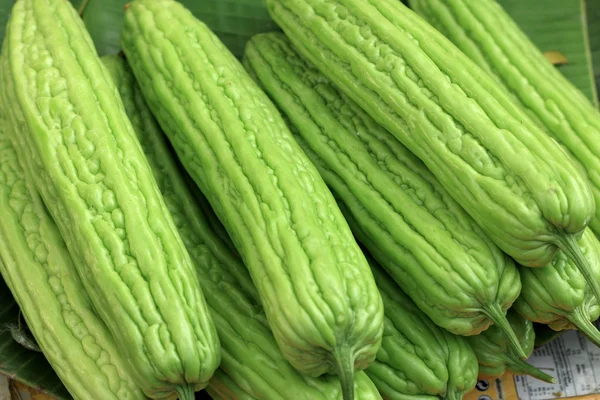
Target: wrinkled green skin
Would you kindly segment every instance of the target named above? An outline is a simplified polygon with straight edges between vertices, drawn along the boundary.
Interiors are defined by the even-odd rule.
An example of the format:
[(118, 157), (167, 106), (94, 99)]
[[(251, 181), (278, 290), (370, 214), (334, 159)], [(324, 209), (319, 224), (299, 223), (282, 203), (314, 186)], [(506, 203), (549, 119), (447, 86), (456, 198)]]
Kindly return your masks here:
[(48, 214), (31, 181), (26, 176), (10, 140), (4, 113), (4, 105), (0, 103), (0, 272), (17, 302), (30, 330), (47, 359), (73, 398), (83, 400), (95, 399), (118, 400), (146, 399), (141, 389), (135, 385), (126, 363), (122, 358), (115, 342), (108, 329), (95, 312), (57, 227)]
[[(600, 333), (592, 323), (597, 320), (600, 315), (600, 307), (584, 278), (575, 266), (563, 253), (559, 252), (553, 261), (547, 267), (536, 269), (521, 268), (521, 277), (523, 288), (520, 296), (515, 303), (514, 308), (529, 320), (549, 325), (553, 329), (557, 331), (578, 328), (600, 347)], [(600, 243), (591, 229), (586, 229), (579, 245), (593, 271), (593, 276), (600, 281)]]
[(524, 266), (544, 266), (551, 261), (559, 247), (569, 250), (581, 262), (575, 243), (595, 213), (595, 203), (587, 179), (559, 145), (534, 124), (499, 85), (441, 34), (397, 0), (267, 0), (266, 4), (272, 16), (302, 55), (424, 162), (429, 169), (499, 247)]
[(256, 398), (248, 394), (242, 389), (225, 373), (220, 369), (216, 371), (211, 380), (211, 384), (207, 388), (207, 392), (213, 400), (256, 400)]
[(339, 201), (356, 236), (370, 251), (400, 286), (435, 323), (456, 334), (473, 335), (487, 329), (492, 321), (485, 310), (496, 309), (502, 318), (519, 294), (520, 284), (518, 272), (512, 260), (504, 255), (450, 196), (425, 166), (390, 134), (373, 120), (308, 62), (297, 54), (282, 33), (258, 34), (247, 43), (243, 64), (266, 91), (289, 121), (293, 133)]
[(596, 234), (600, 234), (600, 139), (600, 114), (597, 108), (563, 75), (546, 58), (512, 19), (508, 13), (494, 0), (410, 0), (410, 6), (456, 45), (470, 58), (495, 79), (510, 93), (519, 106), (523, 108), (539, 126), (559, 141), (570, 151), (570, 155), (581, 163), (590, 181), (596, 205), (596, 214), (589, 224)]
[(374, 359), (381, 342), (383, 313), (381, 300), (368, 265), (333, 197), (317, 171), (295, 141), (275, 107), (244, 70), (242, 66), (209, 29), (180, 4), (169, 0), (134, 0), (126, 11), (122, 38), (122, 46), (147, 101), (186, 169), (207, 198), (232, 239), (253, 279), (275, 337), (284, 356), (300, 371), (311, 376), (318, 376), (326, 372), (339, 374), (344, 387), (351, 391), (352, 369), (365, 369)]
[[(494, 379), (499, 377), (508, 371), (520, 375), (530, 375), (534, 377), (548, 382), (552, 382), (554, 378), (522, 360), (518, 355), (513, 352), (502, 330), (498, 329), (495, 325), (477, 336), (469, 337), (468, 340), (477, 357), (479, 364), (479, 377), (482, 379)], [(528, 357), (532, 354), (535, 342), (535, 333), (532, 322), (524, 318), (512, 309), (507, 312), (507, 317), (513, 329), (519, 338), (523, 349)]]
[(193, 392), (205, 386), (221, 360), (218, 338), (190, 258), (158, 189), (150, 168), (133, 131), (115, 87), (96, 54), (93, 43), (76, 11), (65, 0), (21, 0), (15, 4), (7, 29), (2, 58), (5, 103), (15, 133), (12, 138), (18, 153), (66, 243), (87, 292), (96, 310), (115, 338), (135, 380), (148, 397), (167, 398), (177, 394), (182, 399), (193, 398)]
[[(204, 197), (193, 184), (189, 185), (187, 175), (178, 161), (172, 149), (145, 102), (132, 73), (124, 59), (114, 56), (107, 56), (102, 59), (116, 84), (135, 132), (147, 157), (161, 192), (193, 261), (222, 344), (222, 363), (207, 387), (210, 394), (219, 393), (222, 399), (237, 399), (288, 400), (290, 393), (294, 393), (294, 399), (305, 400), (342, 400), (342, 395), (338, 378), (328, 375), (317, 378), (310, 378), (299, 374), (283, 357), (268, 325), (256, 290), (245, 266), (232, 250), (230, 240)], [(380, 399), (378, 392), (363, 371), (355, 375), (355, 391), (357, 399), (372, 400)]]
[(372, 269), (383, 300), (385, 309), (384, 338), (376, 360), (366, 371), (368, 375), (379, 389), (385, 399), (392, 400), (421, 399), (460, 399), (476, 385), (478, 370), (477, 359), (466, 338), (456, 336), (435, 325), (398, 287), (384, 270), (372, 261)]

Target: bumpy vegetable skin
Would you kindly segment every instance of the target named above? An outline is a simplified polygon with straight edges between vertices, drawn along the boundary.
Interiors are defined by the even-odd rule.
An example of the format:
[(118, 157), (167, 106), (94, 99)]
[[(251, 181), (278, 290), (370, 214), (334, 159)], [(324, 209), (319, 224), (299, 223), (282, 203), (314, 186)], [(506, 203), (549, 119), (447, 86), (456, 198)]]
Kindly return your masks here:
[[(479, 377), (482, 379), (494, 379), (499, 377), (508, 371), (518, 375), (529, 375), (535, 378), (551, 383), (555, 383), (556, 379), (523, 360), (510, 348), (510, 344), (501, 330), (494, 326), (479, 335), (467, 338), (477, 357), (479, 364)], [(528, 357), (532, 354), (535, 342), (535, 333), (532, 322), (524, 318), (515, 311), (511, 309), (506, 315), (513, 329), (521, 341), (521, 345)]]
[(239, 62), (204, 24), (196, 19), (178, 2), (167, 0), (134, 0), (126, 11), (122, 40), (122, 46), (147, 101), (186, 169), (207, 198), (227, 230), (251, 274), (275, 337), (285, 357), (301, 372), (313, 376), (329, 372), (339, 374), (348, 399), (352, 390), (352, 370), (366, 368), (373, 360), (381, 341), (383, 311), (381, 300), (368, 265), (333, 197), (315, 168), (295, 141), (273, 104), (248, 75)]
[(207, 392), (213, 400), (256, 400), (256, 398), (250, 395), (240, 388), (235, 381), (230, 378), (227, 374), (220, 369), (218, 369), (213, 376), (207, 389)]
[(592, 279), (589, 269), (577, 246), (577, 241), (595, 213), (595, 202), (586, 178), (558, 143), (543, 132), (494, 80), (441, 34), (398, 0), (266, 0), (270, 13), (298, 50), (326, 76), (425, 163), (446, 189), (499, 247), (524, 266), (538, 267), (548, 264), (560, 248), (574, 260), (600, 298), (600, 283)]
[(372, 261), (371, 265), (379, 289), (383, 299), (385, 309), (384, 338), (376, 360), (366, 371), (386, 400), (421, 399), (462, 399), (463, 395), (472, 389), (477, 382), (478, 368), (477, 359), (466, 338), (453, 335), (435, 325), (399, 288), (382, 268)]
[(134, 384), (126, 363), (122, 358), (109, 330), (95, 312), (57, 227), (48, 214), (31, 181), (27, 179), (10, 139), (3, 109), (4, 104), (0, 103), (0, 272), (15, 298), (26, 321), (43, 353), (73, 398), (82, 400), (93, 399), (119, 400), (146, 399), (141, 389)]
[[(288, 400), (290, 393), (294, 393), (294, 399), (307, 400), (340, 400), (342, 396), (338, 379), (334, 376), (311, 378), (300, 375), (283, 357), (267, 323), (258, 295), (246, 268), (238, 257), (229, 249), (232, 245), (229, 238), (222, 234), (223, 228), (204, 197), (195, 187), (188, 185), (188, 177), (175, 156), (172, 149), (146, 104), (132, 73), (124, 59), (112, 56), (102, 58), (118, 89), (135, 132), (148, 159), (162, 194), (193, 260), (222, 344), (222, 363), (207, 387), (210, 394), (218, 393), (224, 399), (245, 399)], [(375, 400), (380, 399), (379, 394), (363, 371), (355, 376), (356, 399)]]
[(600, 234), (600, 139), (600, 112), (544, 55), (530, 40), (496, 0), (410, 0), (410, 6), (447, 37), (468, 56), (503, 86), (540, 127), (550, 134), (567, 148), (574, 159), (579, 161), (587, 173), (596, 203), (596, 214), (589, 224), (596, 234)]
[[(548, 266), (537, 269), (521, 268), (521, 277), (523, 289), (514, 306), (516, 310), (528, 319), (532, 321), (549, 325), (553, 329), (557, 331), (577, 328), (600, 347), (600, 333), (593, 324), (600, 315), (600, 307), (587, 282), (573, 263), (562, 253), (558, 253), (554, 260)], [(593, 277), (600, 281), (600, 243), (592, 231), (587, 229), (579, 243), (581, 249), (589, 264), (592, 268)]]
[(244, 60), (246, 68), (260, 83), (289, 121), (289, 125), (297, 140), (323, 177), (340, 203), (348, 221), (358, 239), (364, 244), (400, 286), (434, 322), (456, 334), (473, 335), (487, 329), (492, 321), (503, 327), (509, 326), (504, 314), (520, 293), (520, 283), (517, 268), (509, 257), (505, 256), (451, 197), (422, 163), (390, 134), (373, 120), (355, 103), (342, 93), (310, 63), (299, 56), (281, 33), (255, 35), (247, 45)]
[(68, 1), (61, 0), (21, 0), (15, 4), (7, 29), (2, 58), (2, 68), (6, 105), (15, 134), (13, 142), (50, 214), (56, 222), (96, 310), (115, 338), (136, 382), (150, 398), (166, 398), (177, 394), (183, 399), (193, 398), (193, 392), (205, 386), (219, 363), (220, 355), (218, 339), (189, 256), (157, 187), (150, 168), (136, 138), (115, 87), (95, 52), (93, 44), (81, 20)]

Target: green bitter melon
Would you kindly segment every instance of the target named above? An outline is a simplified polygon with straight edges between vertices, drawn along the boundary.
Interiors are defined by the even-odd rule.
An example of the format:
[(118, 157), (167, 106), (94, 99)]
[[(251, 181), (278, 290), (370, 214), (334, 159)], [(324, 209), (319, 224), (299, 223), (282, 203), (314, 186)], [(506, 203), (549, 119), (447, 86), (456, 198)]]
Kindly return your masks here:
[(424, 20), (397, 0), (267, 0), (266, 4), (272, 16), (302, 55), (424, 162), (441, 183), (501, 249), (525, 266), (540, 267), (548, 264), (560, 248), (573, 259), (592, 287), (596, 296), (600, 299), (600, 282), (593, 280), (588, 266), (576, 243), (595, 214), (594, 196), (586, 177), (557, 142), (546, 135), (491, 77)]
[(20, 163), (10, 139), (9, 127), (5, 120), (4, 104), (0, 101), (0, 272), (18, 304), (37, 342), (50, 364), (74, 399), (86, 400), (93, 399), (120, 400), (146, 399), (142, 391), (132, 381), (132, 376), (108, 329), (96, 313), (84, 288), (64, 241)]
[(96, 54), (93, 44), (77, 12), (66, 0), (22, 0), (15, 3), (7, 29), (2, 56), (2, 72), (7, 110), (14, 133), (11, 138), (42, 199), (65, 241), (94, 307), (115, 338), (136, 382), (149, 397), (164, 398), (177, 394), (183, 399), (193, 398), (193, 393), (206, 385), (220, 361), (218, 338), (189, 256), (157, 187), (150, 168), (137, 140), (112, 80)]
[(503, 254), (454, 200), (420, 161), (338, 89), (313, 66), (296, 53), (287, 39), (279, 32), (256, 35), (246, 46), (244, 64), (251, 75), (255, 77), (289, 121), (289, 125), (297, 140), (332, 190), (355, 234), (400, 286), (435, 323), (456, 334), (473, 335), (487, 329), (492, 321), (505, 329), (508, 337), (512, 337), (518, 350), (518, 342), (504, 315), (519, 295), (520, 287), (519, 274), (512, 260)]
[(339, 374), (347, 399), (352, 397), (352, 371), (366, 368), (374, 359), (381, 342), (383, 311), (380, 297), (368, 265), (333, 197), (315, 168), (295, 141), (273, 104), (246, 73), (243, 67), (210, 30), (179, 3), (171, 0), (134, 0), (127, 9), (122, 34), (122, 46), (147, 102), (169, 139), (186, 169), (207, 198), (230, 235), (253, 279), (275, 337), (285, 357), (301, 372), (314, 377), (329, 372)]
[[(597, 300), (586, 281), (574, 264), (562, 253), (558, 253), (554, 260), (546, 267), (535, 269), (521, 268), (521, 277), (523, 289), (514, 306), (516, 310), (528, 319), (532, 321), (549, 325), (553, 329), (557, 331), (577, 328), (600, 347), (600, 333), (593, 323), (600, 315), (600, 307)], [(587, 228), (579, 244), (583, 253), (592, 269), (593, 277), (600, 281), (600, 244), (594, 233)]]
[[(535, 378), (551, 383), (556, 383), (555, 378), (549, 375), (532, 365), (522, 360), (520, 356), (513, 351), (503, 332), (493, 325), (492, 327), (479, 335), (468, 338), (469, 342), (477, 357), (479, 364), (479, 377), (482, 379), (495, 379), (501, 377), (504, 373), (508, 371), (518, 375), (529, 375)], [(523, 349), (528, 357), (532, 354), (535, 342), (535, 333), (532, 322), (524, 318), (512, 309), (507, 312), (507, 317), (513, 329), (519, 338)]]
[(596, 234), (600, 234), (600, 139), (600, 113), (594, 104), (564, 76), (560, 73), (511, 18), (501, 5), (494, 0), (410, 0), (410, 6), (449, 39), (511, 94), (513, 99), (526, 111), (539, 126), (565, 146), (573, 157), (581, 163), (590, 181), (596, 204), (596, 214), (589, 224)]
[[(288, 400), (292, 392), (295, 400), (341, 400), (342, 396), (338, 379), (334, 376), (311, 378), (299, 374), (285, 359), (281, 353), (266, 320), (259, 297), (246, 268), (241, 261), (230, 249), (230, 239), (222, 234), (223, 229), (203, 195), (193, 186), (188, 185), (188, 177), (176, 158), (172, 149), (146, 104), (130, 69), (124, 59), (112, 56), (102, 58), (104, 63), (113, 78), (123, 100), (126, 110), (150, 164), (162, 194), (193, 260), (222, 344), (222, 363), (207, 387), (210, 393), (218, 393), (225, 399), (243, 399)], [(357, 400), (380, 400), (377, 390), (363, 372), (355, 375), (355, 388)]]
[(383, 299), (385, 309), (384, 338), (376, 360), (366, 371), (386, 400), (427, 399), (438, 399), (459, 400), (474, 387), (477, 381), (478, 369), (477, 359), (466, 338), (453, 335), (433, 323), (399, 288), (381, 267), (371, 260), (371, 266), (379, 289)]

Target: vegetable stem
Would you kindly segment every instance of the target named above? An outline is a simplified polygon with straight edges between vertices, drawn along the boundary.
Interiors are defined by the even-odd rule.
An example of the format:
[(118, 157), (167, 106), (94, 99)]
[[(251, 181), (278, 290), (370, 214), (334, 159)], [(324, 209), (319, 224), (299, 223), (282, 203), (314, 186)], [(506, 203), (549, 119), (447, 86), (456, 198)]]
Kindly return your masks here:
[(516, 354), (516, 355), (522, 359), (526, 359), (527, 357), (514, 331), (511, 326), (506, 317), (506, 313), (502, 311), (498, 304), (494, 304), (484, 308), (483, 311), (507, 336), (511, 344), (512, 349)]
[(572, 235), (561, 236), (556, 243), (557, 247), (563, 251), (574, 263), (586, 280), (599, 304), (600, 304), (600, 283), (593, 277), (587, 261), (577, 242), (576, 238)]
[(176, 387), (176, 391), (179, 399), (182, 400), (194, 400), (195, 396), (194, 386), (190, 384), (183, 384)]
[(535, 378), (552, 384), (556, 384), (556, 379), (553, 377), (545, 373), (536, 367), (518, 358), (513, 357), (509, 365), (508, 364), (508, 369), (518, 374), (525, 374)]
[(334, 351), (334, 361), (336, 365), (337, 373), (341, 384), (343, 400), (354, 400), (354, 361), (351, 349), (345, 343)]
[(600, 333), (593, 323), (590, 321), (589, 317), (582, 306), (578, 307), (571, 313), (566, 316), (569, 321), (582, 333), (591, 341), (596, 345), (600, 347)]

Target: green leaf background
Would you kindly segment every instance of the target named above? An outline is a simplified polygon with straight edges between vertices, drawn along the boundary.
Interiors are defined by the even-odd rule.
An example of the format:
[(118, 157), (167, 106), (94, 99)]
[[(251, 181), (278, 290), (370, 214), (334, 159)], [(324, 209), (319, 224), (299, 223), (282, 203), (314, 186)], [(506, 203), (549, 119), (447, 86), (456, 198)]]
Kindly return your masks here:
[[(576, 85), (590, 100), (597, 101), (596, 82), (600, 85), (600, 0), (498, 0), (542, 51), (559, 51), (567, 57), (568, 64), (558, 67), (562, 73)], [(269, 17), (262, 0), (181, 0), (197, 17), (201, 19), (214, 31), (236, 56), (241, 57), (247, 40), (254, 34), (279, 29)], [(41, 354), (27, 350), (13, 340), (9, 331), (0, 329), (0, 372), (6, 374), (61, 398), (69, 398), (68, 394)], [(126, 0), (70, 0), (75, 8), (81, 11), (82, 18), (95, 43), (100, 55), (117, 53), (119, 49), (119, 33)], [(4, 283), (0, 278), (0, 327), (18, 321), (18, 308)], [(4, 27), (14, 0), (0, 0), (0, 38), (3, 38)], [(541, 326), (540, 339), (548, 339), (556, 335)]]

